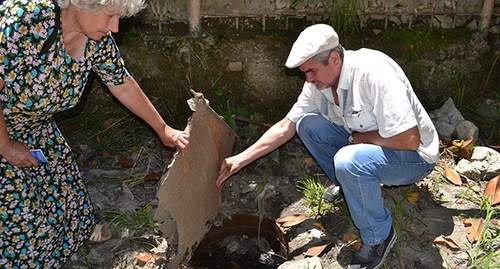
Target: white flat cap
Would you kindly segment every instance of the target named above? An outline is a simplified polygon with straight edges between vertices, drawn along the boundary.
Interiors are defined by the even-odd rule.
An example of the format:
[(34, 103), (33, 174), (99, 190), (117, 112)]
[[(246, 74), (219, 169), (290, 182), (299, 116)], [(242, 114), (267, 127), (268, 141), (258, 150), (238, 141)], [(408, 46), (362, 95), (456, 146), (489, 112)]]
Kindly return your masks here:
[(316, 55), (324, 51), (332, 49), (339, 45), (339, 39), (337, 34), (333, 28), (329, 25), (323, 24), (315, 24), (303, 30), (293, 45), (285, 65), (289, 68), (294, 68), (299, 66)]

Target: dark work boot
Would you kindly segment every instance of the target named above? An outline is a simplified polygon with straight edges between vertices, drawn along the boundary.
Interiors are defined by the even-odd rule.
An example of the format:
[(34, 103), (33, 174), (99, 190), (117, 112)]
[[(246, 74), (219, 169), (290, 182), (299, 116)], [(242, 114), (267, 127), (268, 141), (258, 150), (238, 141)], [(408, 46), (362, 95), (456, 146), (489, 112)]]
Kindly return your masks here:
[(323, 197), (323, 200), (331, 203), (340, 201), (344, 201), (344, 196), (340, 187), (341, 186), (332, 185), (325, 190), (325, 192), (322, 197)]
[(384, 261), (391, 248), (392, 248), (397, 238), (397, 234), (394, 228), (392, 227), (389, 235), (380, 245), (375, 245), (363, 244), (356, 254), (355, 254), (348, 267), (348, 269), (374, 269), (379, 267)]

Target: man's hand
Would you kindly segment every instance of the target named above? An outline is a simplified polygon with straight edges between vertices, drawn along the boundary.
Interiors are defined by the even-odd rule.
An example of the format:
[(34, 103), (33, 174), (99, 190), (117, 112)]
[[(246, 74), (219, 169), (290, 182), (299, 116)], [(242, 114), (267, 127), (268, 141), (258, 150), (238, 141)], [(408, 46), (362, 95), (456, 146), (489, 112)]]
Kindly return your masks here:
[(238, 161), (238, 157), (237, 155), (225, 159), (222, 163), (221, 168), (219, 172), (219, 175), (216, 181), (216, 184), (219, 188), (227, 178), (240, 170), (243, 166), (241, 166), (241, 162)]
[(27, 167), (38, 166), (39, 164), (38, 160), (31, 154), (26, 144), (15, 140), (9, 140), (9, 142), (4, 145), (0, 145), (0, 155), (3, 156), (12, 166)]

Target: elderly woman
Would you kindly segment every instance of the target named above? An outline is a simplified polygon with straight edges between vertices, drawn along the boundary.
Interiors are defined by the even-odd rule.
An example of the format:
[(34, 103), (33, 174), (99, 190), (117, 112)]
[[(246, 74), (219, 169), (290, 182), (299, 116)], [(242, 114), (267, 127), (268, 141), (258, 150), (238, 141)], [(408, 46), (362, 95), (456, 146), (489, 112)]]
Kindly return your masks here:
[[(144, 7), (144, 0), (56, 0), (4, 0), (0, 7), (0, 98), (1, 102), (0, 117), (0, 256), (0, 268), (57, 268), (88, 239), (94, 226), (93, 210), (83, 181), (70, 149), (51, 117), (54, 113), (68, 109), (78, 103), (91, 71), (95, 72), (119, 101), (153, 128), (166, 146), (178, 147), (184, 155), (189, 142), (188, 135), (167, 125), (136, 82), (127, 71), (111, 34), (118, 31), (119, 19), (124, 16), (132, 16)], [(40, 149), (48, 163), (42, 163), (30, 153), (30, 149)]]

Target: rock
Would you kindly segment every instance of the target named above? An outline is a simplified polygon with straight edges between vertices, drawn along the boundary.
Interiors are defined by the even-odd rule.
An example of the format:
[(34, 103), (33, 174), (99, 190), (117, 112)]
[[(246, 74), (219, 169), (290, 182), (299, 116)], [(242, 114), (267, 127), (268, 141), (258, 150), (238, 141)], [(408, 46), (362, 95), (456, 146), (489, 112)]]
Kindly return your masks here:
[(490, 148), (481, 146), (476, 146), (472, 155), (469, 159), (463, 159), (459, 161), (455, 169), (458, 173), (476, 181), (484, 180), (497, 175), (500, 174), (500, 153)]
[(311, 258), (307, 258), (300, 260), (292, 261), (288, 261), (279, 266), (278, 269), (286, 269), (307, 268), (323, 268), (323, 266), (320, 258), (318, 257), (309, 257)]
[(444, 120), (441, 119), (441, 120), (438, 119), (435, 124), (436, 129), (441, 140), (452, 140), (452, 137), (455, 131), (455, 127)]
[(479, 128), (472, 123), (472, 122), (465, 120), (461, 122), (454, 128), (456, 129), (457, 137), (460, 140), (467, 140), (472, 139), (475, 145), (478, 140), (479, 132)]
[(453, 28), (453, 18), (449, 16), (446, 16), (444, 20), (441, 23), (441, 27), (444, 29), (448, 29)]
[(456, 108), (452, 99), (448, 98), (447, 100), (440, 109), (438, 109), (439, 112), (447, 116), (450, 120), (450, 124), (454, 125), (455, 126), (459, 123), (465, 120), (458, 109)]
[(477, 23), (476, 19), (475, 21), (474, 19), (473, 21), (469, 23), (467, 27), (472, 30), (476, 30), (478, 28)]
[(475, 144), (478, 140), (479, 132), (479, 128), (471, 122), (466, 120), (455, 106), (452, 99), (450, 97), (442, 106), (441, 108), (437, 109), (432, 113), (430, 113), (430, 116), (433, 121), (437, 131), (440, 139), (445, 140), (452, 140), (456, 139), (463, 140), (473, 139)]

